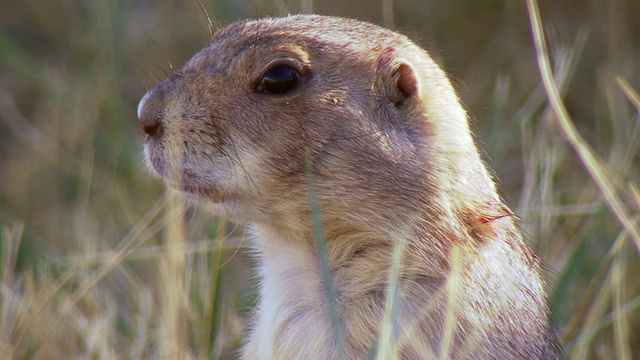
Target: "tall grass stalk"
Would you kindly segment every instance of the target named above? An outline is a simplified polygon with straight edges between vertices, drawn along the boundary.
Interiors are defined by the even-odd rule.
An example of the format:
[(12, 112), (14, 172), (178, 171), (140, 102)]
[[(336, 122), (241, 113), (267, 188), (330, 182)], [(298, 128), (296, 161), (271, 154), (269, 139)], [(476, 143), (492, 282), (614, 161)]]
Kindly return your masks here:
[(164, 240), (173, 250), (164, 254), (158, 264), (158, 272), (163, 281), (161, 285), (161, 298), (159, 322), (159, 339), (164, 339), (158, 342), (159, 356), (176, 359), (191, 359), (191, 354), (185, 349), (188, 349), (187, 314), (188, 305), (187, 300), (187, 291), (184, 277), (187, 273), (184, 246), (186, 242), (184, 216), (185, 209), (182, 201), (172, 194), (168, 197), (169, 201), (166, 211)]
[(336, 338), (337, 356), (341, 359), (346, 359), (346, 351), (342, 327), (332, 275), (322, 220), (321, 212), (318, 199), (313, 180), (313, 167), (310, 155), (307, 154), (305, 161), (311, 208), (311, 212), (315, 229), (316, 241), (317, 249), (323, 275), (327, 299), (329, 306), (335, 338)]
[[(587, 358), (596, 334), (607, 325), (609, 321), (613, 321), (613, 348), (618, 359), (632, 359), (632, 352), (629, 340), (631, 335), (625, 309), (629, 308), (630, 303), (626, 302), (627, 284), (626, 272), (628, 255), (624, 252), (624, 244), (629, 238), (636, 247), (636, 252), (640, 250), (640, 234), (637, 227), (637, 217), (629, 216), (630, 212), (619, 196), (609, 170), (597, 159), (590, 147), (577, 131), (562, 100), (552, 73), (550, 61), (538, 7), (536, 0), (526, 0), (536, 52), (538, 65), (542, 81), (555, 117), (557, 127), (564, 138), (571, 146), (596, 185), (605, 198), (607, 204), (623, 227), (623, 231), (614, 243), (601, 266), (598, 274), (606, 273), (600, 282), (593, 282), (599, 289), (592, 287), (596, 294), (594, 299), (586, 293), (582, 300), (582, 305), (575, 313), (565, 333), (565, 337), (580, 327), (575, 342), (571, 342), (566, 346), (571, 359), (582, 359)], [(625, 80), (617, 75), (616, 80), (618, 85), (630, 101), (638, 108), (637, 94)], [(605, 316), (611, 302), (614, 316)], [(625, 157), (629, 161), (633, 158), (632, 152), (627, 152), (631, 157)], [(633, 185), (629, 188), (633, 193)], [(583, 322), (578, 326), (579, 319)]]
[(0, 356), (9, 359), (13, 357), (13, 350), (11, 346), (11, 334), (15, 319), (14, 319), (16, 303), (17, 299), (11, 296), (10, 290), (14, 282), (14, 275), (18, 252), (19, 247), (24, 227), (20, 224), (12, 227), (6, 227), (0, 228), (0, 306)]
[(378, 336), (377, 342), (374, 346), (377, 355), (376, 359), (380, 360), (387, 359), (398, 359), (400, 348), (400, 325), (397, 320), (399, 313), (401, 297), (401, 292), (400, 281), (402, 268), (402, 260), (406, 247), (408, 234), (401, 233), (393, 235), (393, 251), (391, 255), (391, 263), (389, 269), (387, 291), (383, 317)]

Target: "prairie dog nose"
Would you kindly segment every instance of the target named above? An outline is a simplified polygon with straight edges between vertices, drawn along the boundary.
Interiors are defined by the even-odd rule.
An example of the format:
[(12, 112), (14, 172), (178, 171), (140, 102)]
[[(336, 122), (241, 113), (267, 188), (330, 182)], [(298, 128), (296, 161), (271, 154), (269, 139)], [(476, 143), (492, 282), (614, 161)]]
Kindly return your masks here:
[(155, 89), (151, 89), (143, 96), (138, 105), (137, 114), (142, 128), (149, 137), (159, 138), (162, 134), (164, 129), (163, 121), (164, 97), (161, 91), (156, 91)]

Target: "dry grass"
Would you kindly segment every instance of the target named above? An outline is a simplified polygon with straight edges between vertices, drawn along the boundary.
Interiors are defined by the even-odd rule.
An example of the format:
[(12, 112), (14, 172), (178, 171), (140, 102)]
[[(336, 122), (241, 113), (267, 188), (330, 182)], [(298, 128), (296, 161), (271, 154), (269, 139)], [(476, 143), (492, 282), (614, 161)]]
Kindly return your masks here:
[[(135, 3), (117, 1), (55, 2), (32, 0), (19, 5), (3, 5), (0, 44), (0, 358), (18, 359), (85, 358), (113, 359), (228, 358), (239, 345), (244, 318), (254, 299), (250, 278), (251, 259), (246, 255), (243, 229), (214, 218), (199, 208), (188, 208), (165, 193), (160, 182), (149, 175), (141, 162), (142, 135), (135, 117), (136, 103), (145, 91), (200, 48), (210, 33), (207, 19), (197, 2), (151, 1)], [(477, 137), (500, 181), (502, 192), (521, 218), (525, 237), (545, 261), (555, 323), (569, 358), (640, 358), (640, 240), (638, 234), (640, 206), (640, 95), (640, 18), (640, 4), (632, 0), (541, 3), (542, 27), (532, 2), (459, 2), (381, 1), (378, 6), (332, 1), (298, 2), (282, 1), (256, 1), (239, 7), (230, 2), (204, 2), (215, 28), (238, 18), (297, 11), (313, 5), (319, 13), (337, 14), (394, 25), (423, 43), (450, 73), (473, 117)]]

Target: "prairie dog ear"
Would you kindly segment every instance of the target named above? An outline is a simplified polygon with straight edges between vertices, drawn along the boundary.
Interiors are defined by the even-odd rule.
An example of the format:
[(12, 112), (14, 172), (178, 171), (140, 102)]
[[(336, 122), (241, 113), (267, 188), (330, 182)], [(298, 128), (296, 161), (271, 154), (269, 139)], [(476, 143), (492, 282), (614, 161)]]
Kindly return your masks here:
[(376, 88), (380, 91), (382, 96), (392, 103), (396, 108), (400, 108), (404, 106), (414, 99), (420, 98), (420, 81), (415, 68), (407, 61), (401, 58), (397, 58), (393, 57), (393, 53), (386, 53), (381, 56), (379, 60), (376, 78)]

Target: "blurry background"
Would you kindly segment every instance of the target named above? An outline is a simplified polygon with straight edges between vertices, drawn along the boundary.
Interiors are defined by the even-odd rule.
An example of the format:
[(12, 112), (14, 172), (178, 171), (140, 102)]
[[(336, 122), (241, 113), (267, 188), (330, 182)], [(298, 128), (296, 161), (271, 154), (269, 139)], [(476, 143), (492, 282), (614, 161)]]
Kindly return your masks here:
[(540, 81), (525, 1), (421, 0), (371, 1), (215, 0), (189, 1), (1, 0), (0, 9), (0, 359), (124, 358), (131, 359), (228, 358), (239, 344), (246, 314), (252, 303), (251, 265), (242, 228), (213, 218), (200, 208), (181, 209), (181, 203), (164, 195), (163, 185), (146, 171), (141, 154), (144, 136), (136, 120), (136, 104), (146, 90), (182, 64), (206, 43), (209, 36), (206, 11), (216, 29), (239, 19), (281, 15), (306, 11), (363, 19), (399, 30), (421, 44), (445, 68), (471, 116), (477, 140), (500, 181), (501, 193), (519, 216), (526, 239), (544, 261), (554, 319), (566, 351), (573, 358), (640, 358), (640, 264), (637, 246), (619, 220), (637, 221), (640, 207), (638, 184), (640, 177), (640, 123), (637, 94), (640, 89), (640, 2), (633, 0), (543, 1), (540, 6), (556, 76), (573, 122), (609, 174), (608, 185), (622, 201), (624, 212), (616, 217), (576, 154), (557, 130)]

